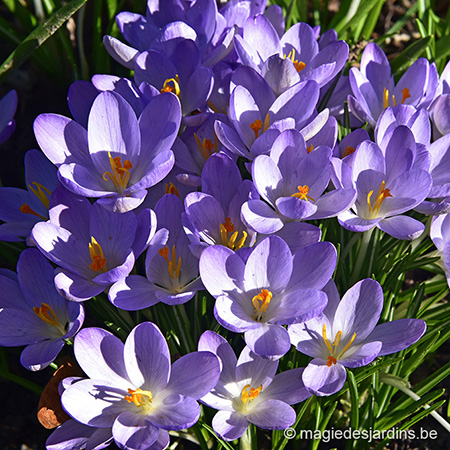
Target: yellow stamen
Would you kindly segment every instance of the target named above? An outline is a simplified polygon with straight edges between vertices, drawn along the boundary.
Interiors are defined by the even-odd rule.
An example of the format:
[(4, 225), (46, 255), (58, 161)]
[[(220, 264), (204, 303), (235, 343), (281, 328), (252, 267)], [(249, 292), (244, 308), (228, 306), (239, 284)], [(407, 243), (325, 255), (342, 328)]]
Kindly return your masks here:
[(254, 131), (255, 135), (255, 139), (258, 138), (259, 131), (262, 129), (263, 125), (262, 121), (258, 119), (257, 119), (252, 123), (250, 124), (250, 128)]
[[(233, 250), (239, 250), (243, 246), (248, 235), (246, 231), (242, 231), (243, 236), (236, 242), (239, 232), (235, 230), (234, 224), (232, 223), (230, 218), (226, 216), (225, 222), (220, 224), (220, 229), (222, 244), (223, 245)], [(229, 233), (232, 233), (230, 237)]]
[(336, 364), (337, 362), (336, 358), (335, 358), (332, 356), (328, 356), (328, 360), (326, 365), (329, 367), (331, 367), (332, 364)]
[(150, 391), (138, 389), (135, 390), (128, 388), (129, 395), (124, 397), (127, 402), (135, 404), (138, 407), (142, 407), (146, 413), (151, 409), (152, 405), (152, 394)]
[(388, 107), (389, 107), (389, 92), (386, 87), (385, 89), (384, 87), (383, 98), (383, 107), (384, 109)]
[[(293, 48), (289, 53), (287, 56), (292, 62), (297, 71), (298, 72), (302, 71), (306, 66), (306, 65), (304, 62), (296, 60), (295, 57), (295, 49)], [(286, 55), (285, 54), (284, 59), (286, 59)]]
[(372, 207), (372, 205), (370, 200), (374, 191), (372, 190), (368, 193), (367, 197), (367, 201), (369, 209), (369, 218), (376, 218), (385, 199), (392, 196), (389, 189), (385, 189), (385, 180), (380, 185), (379, 189), (375, 197), (375, 202)]
[(168, 272), (171, 278), (178, 279), (180, 274), (181, 266), (181, 257), (179, 257), (177, 262), (176, 254), (175, 245), (173, 245), (171, 255), (171, 259), (169, 259), (169, 248), (166, 246), (159, 250), (158, 253), (166, 260), (168, 267)]
[[(32, 185), (27, 185), (29, 186), (28, 187), (36, 196), (47, 209), (49, 208), (49, 198), (51, 195), (51, 191), (41, 184), (33, 181)], [(31, 186), (36, 185), (36, 189)]]
[(333, 350), (332, 346), (327, 337), (326, 330), (326, 326), (327, 325), (323, 324), (322, 333), (323, 339), (325, 344), (330, 352), (333, 354), (334, 350)]
[(251, 402), (258, 397), (263, 388), (262, 383), (259, 387), (255, 388), (251, 387), (249, 383), (242, 389), (241, 394), (241, 400), (243, 404), (244, 402), (244, 410), (249, 402)]
[(309, 191), (309, 186), (305, 185), (303, 186), (299, 185), (297, 188), (299, 192), (293, 194), (290, 196), (298, 198), (302, 200), (309, 200), (315, 202), (315, 199), (307, 195)]
[(314, 150), (314, 145), (312, 144), (308, 147), (307, 148), (307, 152), (308, 154), (312, 151)]
[[(386, 87), (385, 89), (384, 87), (383, 100), (383, 108), (386, 108), (390, 106), (389, 103), (389, 92)], [(402, 92), (402, 97), (401, 104), (404, 104), (405, 100), (411, 97), (409, 89), (405, 87), (401, 92)], [(392, 100), (393, 106), (396, 106), (396, 100), (395, 95), (392, 95)]]
[(218, 141), (217, 142), (217, 137), (215, 134), (215, 138), (214, 143), (209, 139), (204, 138), (201, 142), (196, 133), (194, 133), (195, 140), (200, 153), (204, 158), (206, 161), (211, 156), (213, 152), (216, 152)]
[(337, 357), (337, 359), (338, 359), (342, 358), (343, 354), (349, 349), (354, 340), (356, 336), (356, 333), (353, 333), (353, 335), (349, 342), (348, 342), (344, 348), (339, 354)]
[(343, 158), (353, 153), (354, 151), (355, 153), (356, 148), (355, 148), (348, 146), (347, 146), (342, 156), (342, 158)]
[(165, 92), (172, 92), (179, 97), (180, 93), (179, 76), (177, 75), (176, 74), (175, 78), (170, 78), (165, 80), (163, 86), (163, 87), (160, 92), (162, 93)]
[(353, 333), (353, 335), (349, 342), (345, 346), (341, 352), (336, 356), (335, 354), (337, 349), (339, 346), (342, 334), (342, 331), (338, 331), (336, 335), (333, 343), (331, 344), (327, 337), (326, 328), (326, 324), (323, 324), (322, 332), (322, 336), (325, 344), (330, 354), (326, 366), (331, 367), (332, 364), (336, 364), (339, 359), (341, 359), (345, 352), (349, 349), (353, 342), (356, 336), (356, 333)]
[(165, 193), (168, 194), (172, 194), (177, 196), (180, 198), (179, 192), (175, 185), (171, 182), (165, 184)]
[(108, 178), (112, 181), (116, 189), (121, 193), (126, 189), (128, 182), (130, 178), (130, 170), (133, 166), (129, 160), (125, 160), (122, 166), (121, 158), (120, 156), (112, 158), (111, 154), (108, 150), (108, 155), (110, 164), (112, 171), (110, 172), (107, 171), (103, 173), (103, 179), (107, 182)]
[(56, 327), (63, 336), (66, 332), (63, 326), (58, 319), (53, 309), (46, 303), (42, 303), (40, 307), (33, 307), (33, 311), (39, 318), (52, 327)]
[(103, 273), (107, 272), (106, 263), (106, 259), (104, 256), (102, 248), (93, 236), (91, 236), (91, 241), (89, 244), (89, 249), (90, 255), (92, 262), (89, 267), (95, 272), (100, 271)]
[(43, 220), (47, 220), (49, 219), (36, 212), (27, 204), (25, 202), (19, 209), (22, 213), (35, 215), (36, 216)]
[(264, 314), (267, 310), (270, 304), (270, 302), (273, 296), (272, 292), (266, 289), (261, 289), (261, 292), (257, 295), (252, 298), (252, 303), (255, 308), (255, 313), (253, 317), (255, 320), (260, 321)]

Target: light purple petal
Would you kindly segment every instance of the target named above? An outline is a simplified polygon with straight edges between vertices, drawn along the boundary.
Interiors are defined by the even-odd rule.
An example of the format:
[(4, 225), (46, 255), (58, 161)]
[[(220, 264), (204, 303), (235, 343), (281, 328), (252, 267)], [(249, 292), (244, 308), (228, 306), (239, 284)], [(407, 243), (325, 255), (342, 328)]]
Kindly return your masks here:
[(121, 448), (125, 448), (128, 450), (147, 450), (156, 440), (159, 434), (159, 429), (151, 424), (145, 416), (126, 411), (118, 416), (114, 422), (112, 429), (113, 436), (115, 441)]
[(34, 371), (42, 370), (50, 364), (57, 356), (64, 345), (64, 341), (62, 339), (54, 341), (46, 340), (33, 344), (27, 346), (21, 354), (20, 360), (22, 365), (29, 370)]
[(212, 421), (212, 426), (215, 432), (222, 438), (227, 441), (231, 441), (237, 439), (242, 436), (245, 432), (247, 428), (249, 423), (247, 419), (240, 414), (230, 411), (219, 411), (214, 417)]
[(412, 217), (400, 215), (381, 220), (378, 225), (379, 228), (386, 233), (398, 239), (411, 240), (418, 238), (422, 234), (425, 229), (425, 225)]
[(345, 367), (338, 363), (336, 364), (332, 364), (329, 368), (324, 360), (317, 358), (311, 361), (305, 369), (303, 373), (303, 381), (306, 388), (312, 393), (318, 396), (324, 396), (333, 394), (339, 391), (344, 385), (346, 378), (346, 371)]
[(268, 399), (260, 403), (246, 415), (247, 419), (258, 427), (264, 429), (273, 430), (280, 429), (284, 429), (294, 424), (296, 417), (294, 409), (284, 402), (276, 399)]
[(246, 331), (244, 335), (245, 342), (254, 353), (263, 357), (269, 358), (278, 359), (290, 350), (290, 339), (286, 329), (279, 325), (267, 323), (261, 323), (261, 325), (254, 329)]
[(305, 368), (295, 368), (276, 375), (269, 386), (264, 391), (264, 398), (270, 398), (282, 401), (290, 405), (298, 403), (303, 401), (311, 396), (310, 392), (308, 392), (303, 384), (302, 375)]

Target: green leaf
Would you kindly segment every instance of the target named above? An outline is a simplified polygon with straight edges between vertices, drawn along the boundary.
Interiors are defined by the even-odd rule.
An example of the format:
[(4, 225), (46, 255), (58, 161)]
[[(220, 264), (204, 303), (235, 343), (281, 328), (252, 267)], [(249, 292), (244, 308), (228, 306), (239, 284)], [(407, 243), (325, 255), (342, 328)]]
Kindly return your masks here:
[(16, 69), (28, 59), (34, 51), (38, 48), (64, 24), (87, 0), (73, 0), (58, 10), (48, 19), (41, 25), (28, 35), (28, 36), (11, 54), (2, 65), (0, 68), (0, 81), (5, 78), (12, 69)]
[(409, 46), (398, 55), (391, 63), (391, 68), (393, 73), (397, 74), (408, 67), (420, 57), (428, 46), (434, 37), (432, 36), (428, 36), (420, 39), (415, 42)]
[(353, 373), (349, 370), (347, 370), (347, 378), (350, 393), (351, 405), (350, 427), (353, 429), (359, 429), (359, 400), (358, 389), (355, 377)]

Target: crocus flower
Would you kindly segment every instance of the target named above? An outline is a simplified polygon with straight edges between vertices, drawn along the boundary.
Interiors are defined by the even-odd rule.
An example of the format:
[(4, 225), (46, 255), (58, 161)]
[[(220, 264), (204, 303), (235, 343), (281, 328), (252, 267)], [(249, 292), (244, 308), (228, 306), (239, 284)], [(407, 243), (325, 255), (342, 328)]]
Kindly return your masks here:
[(194, 352), (180, 358), (171, 365), (168, 346), (164, 337), (156, 325), (149, 322), (144, 322), (135, 327), (127, 338), (125, 344), (109, 332), (98, 328), (84, 328), (75, 340), (74, 350), (77, 361), (89, 378), (75, 382), (64, 391), (61, 398), (64, 409), (80, 423), (97, 428), (112, 428), (113, 439), (119, 447), (134, 450), (161, 449), (166, 447), (157, 445), (153, 447), (154, 443), (164, 437), (167, 445), (169, 440), (167, 430), (179, 430), (188, 428), (197, 422), (200, 414), (200, 408), (196, 400), (207, 394), (217, 383), (220, 373), (220, 365), (216, 356), (210, 352)]
[(15, 123), (14, 116), (16, 111), (17, 105), (17, 94), (15, 90), (10, 90), (4, 97), (0, 99), (0, 145), (7, 140), (15, 130)]
[(260, 14), (248, 18), (243, 27), (243, 36), (235, 35), (235, 49), (244, 65), (248, 65), (261, 72), (267, 70), (264, 66), (272, 55), (276, 55), (289, 61), (297, 73), (296, 80), (292, 75), (292, 85), (300, 81), (314, 80), (322, 87), (334, 78), (344, 66), (347, 60), (349, 51), (348, 46), (344, 41), (330, 41), (320, 49), (317, 41), (317, 37), (312, 28), (305, 23), (298, 23), (292, 26), (280, 39), (278, 34), (266, 16)]
[(417, 106), (426, 94), (429, 80), (430, 64), (425, 58), (420, 58), (412, 64), (395, 85), (388, 59), (382, 49), (376, 43), (370, 43), (365, 48), (361, 59), (360, 70), (353, 66), (348, 74), (353, 95), (348, 96), (349, 109), (361, 122), (368, 122), (371, 126), (375, 126), (379, 116), (385, 108), (399, 104)]
[(51, 162), (39, 151), (34, 149), (26, 152), (24, 161), (25, 169), (25, 182), (28, 190), (12, 187), (0, 187), (0, 220), (6, 222), (0, 226), (0, 240), (9, 241), (20, 241), (26, 238), (29, 245), (33, 244), (29, 238), (31, 230), (37, 222), (48, 220), (48, 214), (52, 192), (59, 185), (57, 177), (57, 170)]
[(187, 195), (185, 202), (186, 212), (182, 215), (184, 228), (191, 242), (190, 249), (198, 258), (206, 246), (220, 244), (235, 250), (245, 247), (250, 247), (255, 243), (256, 234), (253, 230), (248, 228), (241, 220), (241, 208), (243, 203), (249, 199), (258, 197), (256, 190), (250, 180), (242, 180), (239, 170), (234, 161), (224, 154), (215, 154), (210, 157), (206, 163), (202, 175), (202, 192), (193, 192)]
[(371, 141), (363, 141), (356, 150), (351, 169), (343, 161), (338, 175), (344, 185), (352, 184), (357, 190), (356, 201), (350, 210), (338, 214), (339, 223), (345, 228), (351, 231), (363, 232), (376, 227), (396, 238), (413, 240), (424, 231), (424, 225), (416, 219), (402, 214), (416, 207), (428, 196), (432, 183), (431, 177), (426, 168), (429, 162), (425, 159), (418, 157), (414, 135), (406, 126), (398, 126), (383, 143), (383, 149)]
[(67, 300), (59, 295), (53, 283), (54, 269), (44, 256), (35, 249), (27, 249), (20, 255), (17, 266), (17, 274), (4, 270), (0, 275), (0, 345), (8, 347), (25, 346), (20, 359), (23, 366), (34, 371), (43, 369), (53, 362), (64, 345), (64, 339), (72, 338), (82, 326), (84, 319), (84, 309), (82, 305)]
[(383, 306), (383, 292), (378, 282), (370, 279), (363, 279), (348, 290), (340, 301), (338, 292), (333, 282), (328, 284), (325, 289), (328, 297), (328, 303), (322, 314), (304, 323), (291, 325), (288, 330), (293, 345), (301, 352), (313, 358), (303, 372), (302, 379), (305, 386), (311, 393), (319, 396), (330, 395), (340, 390), (346, 379), (346, 368), (360, 367), (369, 364), (377, 357), (403, 350), (417, 341), (425, 333), (426, 325), (424, 321), (417, 319), (402, 319), (377, 325)]
[(254, 161), (252, 167), (252, 174), (254, 183), (263, 200), (249, 200), (242, 207), (243, 220), (252, 228), (261, 233), (270, 234), (279, 231), (286, 222), (332, 217), (349, 208), (355, 197), (355, 192), (352, 187), (325, 192), (330, 180), (331, 172), (331, 151), (329, 147), (321, 146), (309, 152), (302, 136), (297, 130), (286, 130), (280, 134), (273, 144), (269, 155), (260, 155)]
[(155, 208), (159, 229), (151, 241), (147, 251), (145, 263), (146, 277), (135, 275), (128, 276), (114, 284), (109, 291), (109, 299), (117, 307), (127, 310), (139, 310), (152, 306), (160, 301), (171, 305), (184, 303), (191, 299), (198, 290), (202, 289), (203, 285), (199, 276), (198, 259), (189, 249), (189, 240), (181, 227), (181, 214), (184, 210), (182, 201), (175, 195), (169, 194), (163, 196), (157, 204)]
[(289, 350), (290, 344), (287, 332), (283, 325), (306, 321), (320, 313), (326, 305), (326, 295), (320, 290), (329, 280), (334, 270), (336, 259), (336, 250), (330, 243), (320, 242), (301, 249), (293, 255), (284, 241), (277, 236), (269, 236), (256, 245), (245, 263), (237, 254), (227, 247), (217, 245), (206, 248), (200, 257), (200, 274), (205, 287), (216, 299), (214, 313), (218, 322), (230, 331), (244, 333), (245, 342), (253, 352), (261, 356), (274, 359), (279, 358)]
[(137, 258), (146, 248), (156, 229), (156, 217), (152, 210), (144, 210), (137, 216), (132, 212), (118, 214), (107, 210), (97, 203), (93, 205), (86, 199), (62, 190), (53, 193), (55, 197), (55, 206), (49, 210), (50, 221), (37, 223), (32, 231), (32, 237), (38, 249), (59, 267), (55, 279), (55, 284), (59, 292), (67, 298), (74, 301), (83, 301), (101, 293), (115, 282), (129, 274)]
[(170, 148), (176, 138), (181, 118), (179, 100), (174, 94), (167, 93), (154, 97), (144, 110), (138, 120), (131, 106), (119, 95), (113, 92), (101, 92), (95, 99), (90, 110), (88, 121), (87, 130), (73, 120), (54, 114), (42, 114), (35, 120), (34, 129), (36, 137), (45, 155), (59, 168), (58, 175), (62, 185), (76, 194), (88, 197), (98, 197), (100, 204), (109, 209), (120, 212), (128, 211), (137, 207), (144, 199), (149, 188), (164, 178), (172, 169), (174, 162), (173, 154)]
[(198, 346), (199, 350), (209, 351), (217, 355), (221, 362), (222, 369), (219, 380), (215, 388), (205, 396), (201, 398), (201, 402), (219, 411), (212, 420), (213, 429), (221, 438), (228, 441), (236, 439), (243, 435), (250, 422), (261, 428), (269, 430), (284, 429), (295, 423), (296, 413), (290, 405), (298, 403), (308, 398), (310, 394), (305, 388), (302, 381), (303, 368), (297, 368), (275, 375), (278, 365), (278, 361), (264, 359), (250, 351), (246, 346), (237, 359), (233, 349), (223, 337), (211, 331), (206, 331), (200, 338)]

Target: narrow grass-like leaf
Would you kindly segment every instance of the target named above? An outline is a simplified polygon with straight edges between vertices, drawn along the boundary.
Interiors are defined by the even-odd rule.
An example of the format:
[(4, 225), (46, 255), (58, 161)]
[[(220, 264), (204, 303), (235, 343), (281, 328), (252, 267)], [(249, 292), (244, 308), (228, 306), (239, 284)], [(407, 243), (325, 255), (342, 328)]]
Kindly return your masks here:
[(391, 68), (394, 75), (406, 69), (421, 56), (422, 56), (425, 50), (429, 45), (434, 36), (428, 36), (418, 40), (409, 46), (398, 55), (391, 63)]
[(73, 0), (58, 10), (48, 19), (41, 25), (28, 35), (25, 39), (11, 54), (2, 65), (0, 68), (0, 81), (7, 76), (7, 75), (12, 69), (16, 69), (28, 59), (34, 51), (38, 48), (65, 23), (87, 0)]

